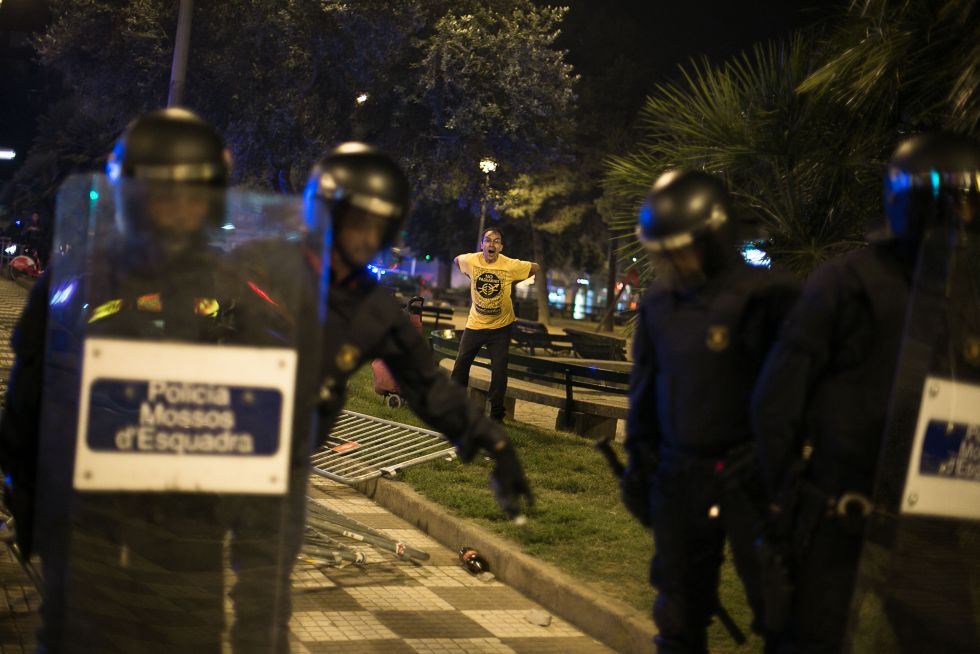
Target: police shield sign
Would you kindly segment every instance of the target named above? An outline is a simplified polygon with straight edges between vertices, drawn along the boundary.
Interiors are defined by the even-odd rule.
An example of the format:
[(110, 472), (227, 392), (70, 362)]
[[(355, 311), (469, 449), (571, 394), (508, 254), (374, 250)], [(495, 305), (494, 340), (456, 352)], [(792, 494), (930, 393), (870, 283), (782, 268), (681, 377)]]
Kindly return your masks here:
[(80, 490), (160, 491), (283, 494), (287, 487), (296, 358), (295, 349), (260, 348), (138, 342), (94, 337), (85, 342), (74, 476), (74, 487)]
[(930, 515), (980, 520), (980, 386), (930, 376), (926, 379), (914, 442), (907, 472), (904, 496), (901, 507), (903, 513)]

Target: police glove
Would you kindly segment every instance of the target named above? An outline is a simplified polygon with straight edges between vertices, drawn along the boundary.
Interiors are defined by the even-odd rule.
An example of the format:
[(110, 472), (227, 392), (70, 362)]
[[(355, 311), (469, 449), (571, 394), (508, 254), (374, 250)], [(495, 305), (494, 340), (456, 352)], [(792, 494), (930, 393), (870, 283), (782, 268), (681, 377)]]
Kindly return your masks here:
[(646, 527), (650, 527), (652, 523), (649, 508), (649, 483), (645, 472), (633, 466), (629, 466), (625, 470), (620, 482), (622, 501), (628, 511)]
[(510, 519), (518, 519), (523, 513), (521, 500), (523, 496), (528, 510), (533, 504), (533, 498), (530, 488), (515, 450), (509, 440), (505, 439), (497, 442), (493, 450), (488, 453), (496, 461), (490, 476), (489, 485), (498, 504)]

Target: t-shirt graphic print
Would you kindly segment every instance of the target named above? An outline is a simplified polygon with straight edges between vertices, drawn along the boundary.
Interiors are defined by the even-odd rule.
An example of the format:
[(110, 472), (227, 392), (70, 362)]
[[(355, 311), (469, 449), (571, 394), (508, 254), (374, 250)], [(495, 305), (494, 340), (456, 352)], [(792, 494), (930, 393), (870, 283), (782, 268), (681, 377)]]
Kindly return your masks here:
[(503, 283), (500, 277), (495, 271), (474, 266), (473, 271), (476, 276), (472, 283), (476, 292), (474, 296), (474, 307), (477, 313), (487, 316), (500, 316), (502, 312), (502, 289)]

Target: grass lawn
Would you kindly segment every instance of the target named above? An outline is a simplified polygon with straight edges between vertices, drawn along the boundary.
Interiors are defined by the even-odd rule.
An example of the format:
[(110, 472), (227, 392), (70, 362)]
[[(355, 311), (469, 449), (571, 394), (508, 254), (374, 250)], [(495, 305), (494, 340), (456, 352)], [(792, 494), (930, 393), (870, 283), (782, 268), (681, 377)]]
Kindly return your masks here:
[[(535, 496), (535, 507), (527, 524), (519, 528), (502, 516), (486, 485), (491, 463), (480, 457), (467, 466), (455, 461), (437, 461), (404, 470), (398, 477), (423, 495), (465, 518), (509, 539), (526, 552), (552, 564), (611, 598), (616, 598), (648, 613), (652, 604), (653, 591), (648, 584), (648, 566), (653, 547), (652, 535), (626, 513), (620, 502), (618, 484), (603, 459), (588, 440), (569, 434), (508, 421), (506, 426), (522, 460)], [(370, 368), (363, 368), (351, 381), (347, 409), (405, 423), (426, 426), (408, 409), (387, 409), (373, 392)], [(726, 563), (722, 573), (721, 597), (724, 604), (739, 625), (747, 632), (750, 618), (741, 587), (730, 564)], [(710, 630), (711, 652), (739, 654), (761, 651), (761, 641), (753, 638), (744, 646), (738, 648), (717, 623)]]

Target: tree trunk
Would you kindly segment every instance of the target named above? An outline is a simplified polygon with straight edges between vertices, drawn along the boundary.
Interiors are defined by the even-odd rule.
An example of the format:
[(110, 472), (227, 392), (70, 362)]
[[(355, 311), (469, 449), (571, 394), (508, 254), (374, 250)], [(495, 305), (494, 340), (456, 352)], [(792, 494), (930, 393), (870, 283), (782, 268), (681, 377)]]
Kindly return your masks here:
[(617, 262), (614, 244), (614, 240), (611, 237), (608, 242), (608, 276), (606, 288), (607, 292), (607, 303), (604, 319), (601, 324), (601, 331), (614, 332), (615, 316), (615, 306), (619, 296), (616, 292)]
[(536, 274), (535, 283), (535, 288), (538, 316), (538, 321), (546, 326), (550, 325), (550, 319), (548, 309), (548, 267), (544, 261), (543, 252), (543, 246), (541, 242), (541, 234), (533, 227), (533, 220), (531, 225), (532, 241), (533, 261), (539, 265), (539, 269)]
[(451, 258), (440, 258), (438, 264), (436, 287), (443, 290), (449, 289), (451, 285), (451, 277), (453, 261)]
[(576, 280), (573, 279), (572, 281), (567, 283), (565, 289), (565, 308), (563, 316), (570, 319), (574, 318), (575, 302), (579, 287)]

